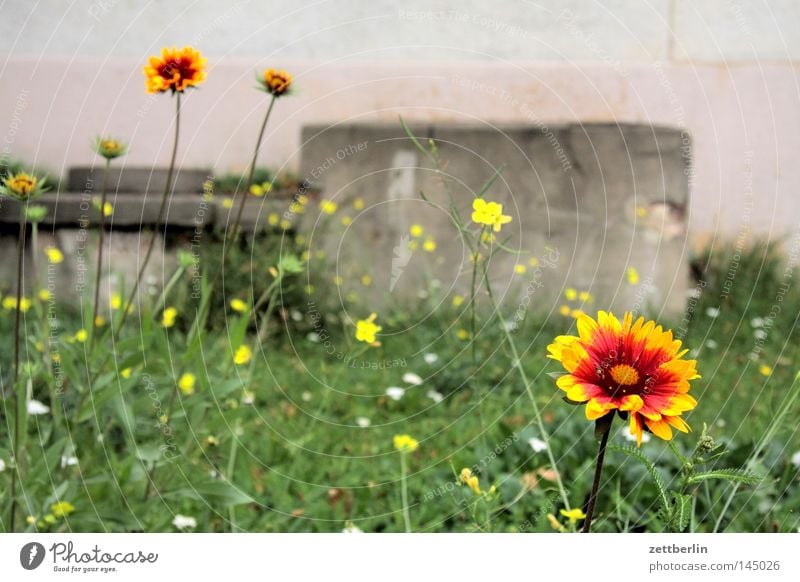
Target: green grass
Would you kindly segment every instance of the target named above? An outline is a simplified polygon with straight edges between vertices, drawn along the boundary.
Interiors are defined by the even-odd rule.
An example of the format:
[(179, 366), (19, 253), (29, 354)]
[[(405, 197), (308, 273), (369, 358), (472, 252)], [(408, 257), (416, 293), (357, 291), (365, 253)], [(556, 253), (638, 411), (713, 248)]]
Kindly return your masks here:
[[(471, 342), (457, 339), (456, 328), (467, 327), (465, 311), (443, 309), (410, 331), (385, 336), (381, 347), (361, 348), (341, 313), (318, 306), (322, 320), (315, 326), (302, 291), (305, 281), (287, 276), (285, 301), (277, 303), (268, 336), (247, 366), (232, 365), (232, 352), (244, 341), (252, 342), (254, 327), (226, 308), (222, 293), (211, 297), (213, 325), (188, 341), (199, 306), (183, 288), (177, 325), (165, 330), (149, 312), (137, 316), (89, 392), (87, 385), (87, 363), (96, 368), (108, 350), (89, 355), (87, 344), (68, 340), (79, 326), (74, 316), (64, 311), (56, 341), (66, 384), (54, 401), (52, 365), (39, 351), (46, 305), (38, 301), (26, 315), (26, 340), (22, 356), (28, 361), (31, 396), (51, 407), (51, 414), (29, 416), (20, 463), (22, 477), (18, 529), (54, 531), (171, 531), (175, 513), (195, 517), (198, 531), (339, 532), (350, 522), (366, 532), (403, 531), (400, 454), (392, 448), (392, 436), (407, 433), (421, 441), (418, 450), (408, 456), (410, 521), (413, 531), (553, 532), (548, 516), (563, 508), (545, 452), (532, 450), (528, 439), (542, 437), (535, 425), (531, 404), (511, 360), (498, 319), (484, 313), (473, 356)], [(756, 346), (750, 319), (768, 316), (781, 282), (782, 262), (759, 260), (740, 268), (734, 293), (720, 299), (728, 263), (724, 249), (711, 261), (700, 262), (706, 289), (685, 332), (685, 346), (698, 351), (699, 380), (691, 388), (700, 405), (685, 417), (695, 432), (675, 437), (678, 449), (690, 457), (704, 424), (726, 452), (713, 467), (746, 467), (764, 478), (759, 485), (734, 486), (722, 481), (704, 481), (690, 488), (691, 531), (754, 531), (796, 531), (800, 525), (798, 470), (789, 460), (800, 447), (796, 422), (800, 398), (776, 427), (774, 417), (798, 386), (794, 381), (800, 359), (796, 323), (800, 303), (792, 289), (781, 302), (783, 310), (770, 327), (757, 361), (750, 358)], [(597, 444), (582, 408), (565, 404), (550, 375), (558, 366), (545, 358), (547, 344), (575, 324), (571, 318), (556, 316), (549, 321), (528, 320), (513, 335), (551, 437), (550, 445), (573, 506), (581, 506), (588, 496)], [(645, 465), (613, 448), (608, 454), (593, 531), (662, 531), (658, 491)], [(640, 449), (670, 489), (679, 482), (680, 464), (665, 442), (653, 438)], [(6, 400), (0, 432), (0, 457), (7, 465), (0, 477), (0, 529), (7, 529), (12, 400)], [(181, 373), (196, 374), (195, 394), (177, 396), (170, 422), (162, 423)], [(14, 313), (6, 310), (1, 319), (4, 377), (8, 376)], [(378, 314), (385, 333), (405, 329), (415, 321), (408, 312)], [(458, 485), (457, 473), (471, 466), (484, 491), (497, 490), (483, 498)], [(70, 501), (76, 510), (65, 518), (45, 519), (56, 500)], [(610, 441), (617, 446), (630, 446), (617, 419)], [(410, 371), (424, 378), (422, 386), (409, 386), (402, 377)], [(391, 385), (408, 388), (397, 401), (385, 394)], [(438, 404), (427, 395), (431, 389), (444, 397)], [(427, 363), (424, 354), (437, 354), (437, 362)], [(708, 308), (720, 308), (717, 318), (706, 314)], [(370, 427), (359, 427), (359, 418), (368, 418)], [(339, 355), (357, 355), (347, 363)]]

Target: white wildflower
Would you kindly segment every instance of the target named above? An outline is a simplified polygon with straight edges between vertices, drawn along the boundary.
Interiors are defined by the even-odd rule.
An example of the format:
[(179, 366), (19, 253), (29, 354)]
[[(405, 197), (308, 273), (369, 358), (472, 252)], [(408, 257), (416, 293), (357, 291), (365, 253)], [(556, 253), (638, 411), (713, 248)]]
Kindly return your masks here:
[(49, 407), (37, 400), (30, 400), (27, 404), (27, 413), (30, 415), (41, 415), (46, 414), (50, 411)]
[(534, 453), (538, 453), (547, 450), (547, 443), (539, 438), (534, 437), (529, 439), (528, 438), (528, 443), (532, 449)]
[(370, 426), (371, 422), (369, 418), (363, 417), (357, 417), (356, 420), (356, 424), (360, 427), (365, 428)]
[(402, 378), (404, 382), (415, 386), (423, 384), (423, 379), (418, 375), (414, 373), (409, 372), (404, 374)]
[(405, 389), (400, 387), (390, 387), (386, 389), (385, 394), (394, 400), (400, 400), (403, 396), (405, 392)]
[(178, 514), (176, 514), (171, 524), (178, 529), (193, 529), (197, 527), (197, 523), (195, 518)]
[(440, 392), (431, 389), (427, 391), (426, 396), (432, 400), (435, 402), (433, 403), (439, 403), (443, 401), (444, 397)]
[(439, 357), (437, 354), (433, 353), (426, 353), (423, 357), (424, 361), (428, 364), (431, 365), (438, 361)]

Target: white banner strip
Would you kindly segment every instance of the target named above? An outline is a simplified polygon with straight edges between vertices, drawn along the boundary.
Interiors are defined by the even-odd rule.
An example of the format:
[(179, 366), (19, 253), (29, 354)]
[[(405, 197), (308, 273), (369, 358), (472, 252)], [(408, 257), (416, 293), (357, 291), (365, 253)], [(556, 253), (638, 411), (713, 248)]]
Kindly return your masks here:
[(54, 535), (0, 534), (0, 580), (86, 579), (128, 581), (180, 579), (224, 580), (237, 575), (256, 575), (258, 580), (320, 580), (326, 582), (386, 581), (409, 582), (449, 578), (459, 580), (488, 580), (513, 575), (515, 579), (546, 580), (574, 580), (587, 575), (598, 580), (620, 579), (629, 576), (663, 581), (709, 580), (800, 581), (800, 534), (719, 534), (697, 535), (627, 534), (480, 534), (67, 534)]

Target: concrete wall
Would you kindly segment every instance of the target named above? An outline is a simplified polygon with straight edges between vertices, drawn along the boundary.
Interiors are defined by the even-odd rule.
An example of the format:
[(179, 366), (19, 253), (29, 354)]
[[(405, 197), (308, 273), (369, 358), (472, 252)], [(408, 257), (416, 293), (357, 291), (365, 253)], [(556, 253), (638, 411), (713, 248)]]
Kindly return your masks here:
[(252, 89), (254, 71), (266, 66), (284, 66), (296, 74), (297, 95), (278, 104), (262, 159), (272, 165), (298, 170), (301, 128), (308, 124), (396, 120), (400, 114), (412, 121), (455, 121), (548, 126), (585, 122), (651, 123), (687, 129), (694, 143), (691, 205), (688, 220), (694, 237), (716, 234), (732, 237), (749, 228), (761, 233), (789, 233), (796, 230), (800, 207), (800, 154), (799, 3), (788, 0), (766, 2), (650, 0), (643, 1), (437, 2), (246, 2), (85, 0), (69, 3), (47, 0), (6, 4), (0, 24), (0, 145), (3, 153), (61, 172), (74, 165), (91, 163), (90, 140), (98, 132), (109, 132), (132, 141), (126, 164), (167, 163), (173, 105), (167, 96), (145, 96), (140, 65), (163, 44), (193, 43), (210, 57), (209, 81), (187, 99), (180, 159), (184, 165), (213, 166), (220, 170), (240, 168), (246, 163), (265, 104), (263, 95)]

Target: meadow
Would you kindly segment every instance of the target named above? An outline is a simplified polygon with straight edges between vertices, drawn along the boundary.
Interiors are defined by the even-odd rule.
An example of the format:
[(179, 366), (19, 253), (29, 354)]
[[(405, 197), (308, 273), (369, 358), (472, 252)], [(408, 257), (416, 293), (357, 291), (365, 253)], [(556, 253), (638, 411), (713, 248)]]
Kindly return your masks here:
[[(533, 300), (523, 308), (493, 291), (488, 266), (495, 254), (512, 252), (501, 229), (514, 220), (492, 196), (493, 175), (472, 200), (456, 200), (446, 179), (441, 184), (450, 197), (449, 219), (468, 252), (471, 293), (457, 296), (428, 272), (415, 300), (375, 308), (369, 305), (370, 269), (342, 277), (322, 247), (310, 247), (302, 216), (318, 216), (330, 225), (347, 226), (366, 201), (313, 200), (296, 180), (283, 179), (299, 189), (254, 237), (241, 234), (245, 198), (269, 196), (278, 176), (258, 167), (259, 149), (274, 106), (292, 92), (292, 75), (269, 68), (257, 78), (265, 97), (265, 113), (246, 174), (205, 189), (207, 201), (222, 196), (230, 217), (224, 232), (209, 232), (197, 248), (177, 250), (177, 266), (158, 287), (143, 276), (158, 238), (150, 233), (135, 279), (123, 281), (101, 302), (101, 272), (110, 259), (98, 250), (97, 269), (79, 302), (61, 301), (61, 285), (24, 277), (26, 236), (34, 239), (46, 209), (34, 202), (52, 184), (25, 165), (3, 168), (2, 194), (20, 202), (17, 279), (3, 283), (0, 322), (3, 405), (0, 420), (0, 529), (4, 531), (215, 532), (791, 532), (800, 530), (800, 442), (796, 419), (800, 409), (798, 326), (800, 295), (794, 285), (795, 255), (782, 255), (778, 242), (714, 247), (694, 257), (685, 316), (650, 324), (621, 313), (610, 316), (588, 290), (565, 287), (554, 304)], [(170, 95), (175, 105), (173, 150), (156, 225), (164, 222), (177, 157), (182, 96), (205, 80), (205, 60), (191, 47), (167, 49), (144, 65), (147, 92)], [(100, 249), (114, 211), (104, 179), (92, 227)], [(436, 234), (411, 224), (407, 251), (437, 257)], [(124, 141), (98, 136), (93, 148), (108, 170), (127, 151)], [(445, 176), (435, 141), (421, 143), (404, 124), (409, 140)], [(536, 275), (537, 256), (517, 263), (513, 275), (522, 287)], [(65, 258), (60, 248), (47, 247), (43, 258), (56, 271)], [(623, 285), (642, 285), (632, 266)]]

